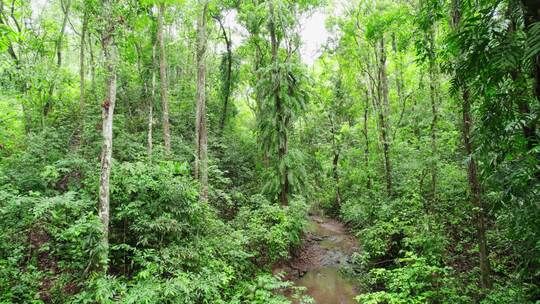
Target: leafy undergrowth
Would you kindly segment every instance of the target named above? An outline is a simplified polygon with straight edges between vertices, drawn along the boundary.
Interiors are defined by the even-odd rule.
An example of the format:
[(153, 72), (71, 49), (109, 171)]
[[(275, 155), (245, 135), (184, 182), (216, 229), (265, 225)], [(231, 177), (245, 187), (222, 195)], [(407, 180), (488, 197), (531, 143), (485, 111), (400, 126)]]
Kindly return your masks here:
[[(99, 271), (103, 249), (100, 244), (101, 227), (92, 193), (81, 189), (51, 196), (36, 192), (23, 193), (6, 186), (0, 191), (0, 261), (0, 303), (7, 303), (285, 303), (290, 302), (275, 291), (290, 287), (290, 283), (271, 275), (269, 266), (277, 260), (287, 258), (291, 247), (299, 244), (301, 232), (306, 222), (307, 204), (298, 196), (285, 208), (269, 202), (262, 195), (254, 195), (239, 206), (235, 216), (227, 221), (220, 218), (216, 209), (211, 204), (198, 201), (198, 186), (177, 163), (165, 162), (150, 164), (139, 162), (116, 163), (112, 181), (110, 238), (109, 273), (105, 275)], [(97, 176), (89, 176), (85, 182), (89, 189), (96, 189)]]
[[(418, 215), (424, 206), (418, 196), (414, 196), (378, 202), (378, 208), (372, 208), (372, 204), (365, 201), (348, 201), (341, 207), (341, 215), (356, 231), (362, 251), (352, 259), (357, 277), (365, 292), (356, 297), (357, 303), (374, 304), (461, 303), (501, 304), (506, 303), (529, 303), (535, 292), (534, 285), (520, 282), (516, 278), (508, 279), (508, 274), (498, 273), (494, 288), (485, 294), (479, 294), (477, 285), (478, 271), (477, 250), (474, 246), (474, 231), (466, 231), (461, 235), (453, 235), (452, 231), (457, 231), (456, 227), (472, 220), (458, 209), (448, 210), (454, 213), (455, 222), (447, 222), (433, 215)], [(463, 203), (449, 201), (450, 205)], [(503, 262), (501, 257), (494, 262)]]

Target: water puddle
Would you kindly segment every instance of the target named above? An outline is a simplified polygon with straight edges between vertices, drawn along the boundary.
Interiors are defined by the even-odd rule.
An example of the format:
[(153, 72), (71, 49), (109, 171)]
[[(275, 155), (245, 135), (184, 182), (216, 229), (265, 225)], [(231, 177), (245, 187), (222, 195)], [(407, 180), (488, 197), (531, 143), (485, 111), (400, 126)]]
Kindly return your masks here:
[(295, 281), (296, 286), (303, 286), (307, 288), (306, 294), (314, 299), (315, 303), (326, 304), (355, 304), (354, 298), (357, 294), (354, 285), (342, 275), (337, 267), (328, 266), (320, 269), (308, 271), (304, 276)]
[(314, 299), (315, 303), (320, 304), (351, 304), (355, 303), (354, 298), (358, 293), (352, 281), (347, 278), (340, 270), (347, 267), (350, 255), (357, 250), (356, 241), (352, 236), (348, 234), (345, 228), (340, 222), (322, 217), (316, 216), (311, 216), (308, 231), (303, 245), (299, 250), (297, 257), (287, 264), (276, 268), (275, 272), (285, 271), (294, 282), (296, 286), (302, 286), (307, 288), (305, 293)]

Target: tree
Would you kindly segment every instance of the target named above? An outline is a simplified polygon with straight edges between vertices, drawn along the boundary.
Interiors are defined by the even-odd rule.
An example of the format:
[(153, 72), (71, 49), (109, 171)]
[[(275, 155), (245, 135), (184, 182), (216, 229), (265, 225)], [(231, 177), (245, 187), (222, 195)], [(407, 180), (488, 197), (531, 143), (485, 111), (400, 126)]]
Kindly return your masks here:
[(282, 103), (281, 91), (280, 66), (278, 55), (279, 43), (276, 31), (274, 0), (269, 1), (269, 20), (268, 25), (270, 34), (271, 48), (271, 59), (273, 68), (272, 73), (272, 77), (274, 81), (272, 94), (274, 99), (274, 105), (276, 114), (276, 124), (279, 141), (278, 152), (278, 163), (283, 164), (285, 164), (281, 170), (279, 199), (282, 205), (288, 205), (289, 184), (288, 173), (289, 169), (285, 161), (288, 151), (288, 136), (287, 131), (289, 119), (285, 115), (285, 110)]
[(161, 92), (162, 114), (162, 122), (163, 134), (165, 150), (169, 154), (171, 151), (170, 129), (169, 116), (168, 92), (167, 71), (167, 63), (164, 40), (163, 35), (163, 20), (165, 12), (165, 3), (161, 3), (157, 6), (159, 7), (158, 12), (157, 39), (159, 43), (160, 53), (159, 59), (160, 77)]
[(196, 114), (196, 136), (195, 178), (198, 178), (201, 184), (201, 189), (200, 194), (201, 200), (208, 201), (208, 141), (206, 111), (206, 97), (205, 93), (206, 87), (206, 59), (207, 35), (206, 31), (208, 2), (204, 0), (198, 4), (201, 8), (201, 12), (197, 22), (197, 91)]
[[(538, 34), (538, 29), (540, 21), (540, 2), (533, 0), (521, 0), (524, 10), (524, 23), (527, 28), (530, 41), (534, 41), (534, 36)], [(538, 101), (540, 102), (540, 51), (538, 48), (538, 44), (531, 46), (534, 48), (531, 54), (531, 58), (533, 62), (533, 69), (532, 73), (535, 80), (534, 93)]]
[(99, 192), (99, 215), (102, 225), (103, 233), (102, 240), (104, 251), (104, 266), (107, 270), (107, 257), (109, 244), (110, 196), (110, 178), (112, 162), (113, 126), (113, 118), (116, 99), (116, 79), (117, 81), (116, 68), (117, 52), (114, 38), (116, 21), (115, 23), (113, 12), (113, 4), (108, 0), (103, 0), (102, 5), (102, 15), (105, 23), (102, 32), (101, 42), (104, 54), (104, 61), (107, 73), (106, 88), (106, 96), (102, 105), (102, 135), (103, 139), (101, 157), (101, 170)]
[(223, 131), (229, 114), (229, 101), (231, 97), (233, 88), (233, 64), (232, 41), (229, 33), (228, 34), (222, 19), (222, 16), (214, 16), (214, 18), (218, 23), (220, 27), (222, 34), (223, 39), (225, 43), (226, 48), (226, 52), (223, 57), (224, 61), (222, 65), (223, 75), (222, 95), (223, 101), (223, 109), (221, 115), (219, 127), (219, 131), (220, 135)]
[[(57, 38), (55, 42), (56, 64), (58, 70), (62, 65), (62, 55), (63, 41), (66, 27), (69, 16), (71, 4), (71, 0), (67, 0), (67, 4), (62, 0), (60, 2), (62, 10), (64, 15), (60, 31)], [(45, 125), (45, 121), (50, 111), (52, 104), (53, 95), (55, 88), (55, 84), (54, 82), (49, 86), (48, 99), (44, 105), (43, 110), (42, 127), (46, 126)]]
[(156, 67), (156, 40), (152, 43), (152, 47), (151, 78), (151, 92), (150, 96), (148, 100), (148, 115), (147, 138), (147, 153), (149, 157), (152, 155), (153, 147), (153, 121), (154, 123), (153, 112), (156, 93), (156, 77), (155, 73)]
[[(378, 114), (380, 125), (380, 137), (383, 147), (384, 165), (386, 176), (386, 185), (387, 193), (390, 198), (393, 194), (392, 163), (390, 155), (391, 143), (390, 135), (391, 133), (389, 118), (390, 112), (388, 80), (386, 66), (387, 57), (386, 56), (385, 43), (384, 36), (379, 37), (377, 55), (379, 60), (378, 65), (378, 82), (377, 87), (379, 91), (376, 99), (378, 108)], [(382, 103), (380, 102), (382, 97)]]
[[(464, 79), (457, 73), (455, 73), (456, 82), (459, 86), (461, 92), (462, 114), (462, 133), (467, 162), (467, 172), (469, 188), (469, 193), (472, 204), (475, 206), (474, 219), (476, 226), (476, 234), (479, 250), (480, 269), (481, 277), (480, 283), (483, 289), (488, 289), (492, 287), (490, 262), (488, 258), (489, 254), (487, 246), (486, 231), (486, 212), (482, 198), (481, 187), (478, 175), (477, 163), (474, 157), (474, 150), (471, 138), (471, 134), (473, 126), (473, 122), (471, 112), (471, 107), (470, 94)], [(453, 25), (454, 29), (459, 32), (461, 28), (461, 0), (454, 0), (452, 9)]]
[(80, 84), (79, 108), (81, 123), (81, 131), (84, 125), (84, 119), (85, 97), (85, 76), (86, 72), (85, 63), (86, 58), (85, 57), (85, 48), (86, 38), (88, 26), (88, 11), (85, 6), (86, 2), (83, 2), (83, 21), (81, 29), (80, 48), (79, 60), (80, 72), (79, 70)]

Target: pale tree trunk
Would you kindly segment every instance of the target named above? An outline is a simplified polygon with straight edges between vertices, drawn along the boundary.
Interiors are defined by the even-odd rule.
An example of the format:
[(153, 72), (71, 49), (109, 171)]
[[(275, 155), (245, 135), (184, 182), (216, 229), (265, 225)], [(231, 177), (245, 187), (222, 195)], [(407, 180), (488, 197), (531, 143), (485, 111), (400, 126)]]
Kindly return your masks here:
[(84, 125), (84, 120), (85, 98), (85, 71), (86, 73), (85, 66), (85, 43), (88, 21), (88, 15), (86, 8), (83, 16), (83, 20), (81, 32), (80, 49), (80, 69), (79, 73), (80, 79), (80, 93), (79, 104), (80, 124), (81, 132)]
[(162, 121), (164, 144), (166, 153), (171, 153), (170, 133), (169, 114), (168, 95), (168, 89), (166, 65), (166, 58), (164, 41), (163, 34), (163, 17), (165, 10), (165, 6), (163, 2), (159, 6), (158, 19), (157, 34), (157, 38), (159, 43), (160, 49), (160, 69), (161, 91), (162, 113)]
[(388, 79), (386, 69), (386, 58), (384, 38), (381, 38), (379, 44), (379, 49), (380, 53), (379, 62), (380, 89), (382, 97), (382, 108), (379, 112), (379, 117), (381, 125), (381, 136), (383, 143), (383, 150), (386, 179), (386, 184), (388, 196), (393, 196), (392, 166), (390, 156), (390, 133), (389, 114), (390, 108), (388, 94)]
[[(473, 145), (471, 139), (471, 132), (473, 127), (473, 123), (471, 113), (471, 107), (469, 91), (465, 82), (459, 75), (456, 75), (462, 94), (462, 121), (463, 123), (462, 132), (467, 161), (467, 172), (471, 201), (476, 210), (474, 212), (474, 222), (476, 226), (476, 232), (479, 249), (480, 271), (481, 277), (480, 284), (483, 289), (492, 289), (491, 271), (486, 234), (486, 213), (484, 204), (482, 200), (481, 189), (477, 171), (477, 165), (473, 155)], [(452, 25), (455, 31), (459, 31), (459, 26), (461, 19), (461, 0), (453, 0), (452, 4), (453, 8)]]
[(151, 72), (152, 76), (151, 91), (151, 95), (148, 102), (148, 119), (147, 142), (147, 151), (148, 157), (151, 157), (153, 150), (153, 111), (155, 99), (156, 75), (155, 71), (156, 67), (156, 42), (154, 41), (152, 48), (152, 59)]
[(135, 46), (137, 51), (137, 66), (140, 78), (143, 85), (143, 90), (142, 95), (145, 99), (147, 103), (149, 109), (148, 110), (147, 148), (147, 155), (150, 159), (152, 152), (152, 134), (153, 112), (153, 108), (155, 89), (155, 40), (152, 47), (152, 61), (150, 66), (151, 80), (151, 87), (149, 89), (148, 78), (141, 62), (143, 58), (143, 52), (139, 44), (135, 42)]
[[(398, 51), (396, 38), (394, 34), (392, 34), (392, 49), (396, 57), (396, 78), (395, 76), (396, 87), (398, 98), (398, 103), (401, 104), (404, 102), (403, 89), (404, 85), (403, 83), (404, 79), (403, 72), (403, 66), (402, 59)], [(394, 126), (397, 128), (398, 126), (399, 125)]]
[(207, 41), (206, 29), (207, 2), (203, 0), (201, 14), (198, 19), (197, 28), (197, 65), (198, 69), (197, 76), (197, 96), (196, 119), (196, 146), (195, 169), (195, 174), (201, 184), (200, 199), (204, 201), (208, 201), (208, 159), (207, 150), (208, 138), (206, 122), (206, 102), (205, 98), (206, 74), (206, 64), (205, 64)]
[(102, 44), (107, 75), (106, 86), (107, 84), (106, 98), (102, 105), (102, 132), (103, 140), (101, 158), (101, 170), (99, 192), (99, 215), (102, 225), (103, 232), (102, 241), (105, 252), (105, 263), (104, 268), (107, 269), (108, 253), (108, 247), (109, 221), (110, 213), (109, 209), (110, 201), (110, 176), (112, 161), (113, 123), (113, 117), (116, 98), (116, 47), (113, 39), (115, 23), (111, 15), (112, 11), (110, 1), (103, 1), (103, 14), (104, 18), (108, 23), (102, 35)]

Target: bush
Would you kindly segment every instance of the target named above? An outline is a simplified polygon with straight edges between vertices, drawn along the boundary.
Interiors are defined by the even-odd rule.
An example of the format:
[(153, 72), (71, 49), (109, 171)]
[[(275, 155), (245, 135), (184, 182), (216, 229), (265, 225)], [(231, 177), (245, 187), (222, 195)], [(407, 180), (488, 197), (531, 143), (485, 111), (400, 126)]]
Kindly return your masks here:
[(0, 229), (3, 233), (0, 238), (0, 301), (19, 303), (31, 302), (40, 298), (46, 300), (52, 298), (58, 293), (68, 293), (76, 292), (76, 285), (84, 279), (84, 274), (89, 272), (91, 265), (95, 264), (100, 250), (101, 225), (95, 211), (93, 202), (72, 192), (48, 198), (34, 193), (25, 196), (13, 191), (0, 191)]
[(241, 208), (234, 222), (234, 226), (242, 231), (242, 234), (248, 238), (247, 245), (248, 250), (252, 255), (257, 264), (262, 265), (275, 262), (288, 257), (291, 246), (296, 246), (300, 244), (302, 230), (307, 223), (306, 218), (308, 207), (302, 198), (296, 198), (290, 201), (290, 205), (284, 208), (276, 204), (272, 204), (259, 194), (251, 198), (251, 205)]
[(398, 264), (400, 266), (393, 269), (375, 268), (370, 271), (370, 283), (373, 285), (384, 286), (384, 291), (371, 292), (360, 295), (355, 299), (360, 303), (370, 304), (383, 303), (391, 304), (404, 303), (416, 304), (425, 303), (470, 303), (470, 299), (462, 294), (452, 276), (452, 272), (450, 268), (431, 264), (424, 258), (423, 258), (410, 253), (404, 258), (399, 259)]

